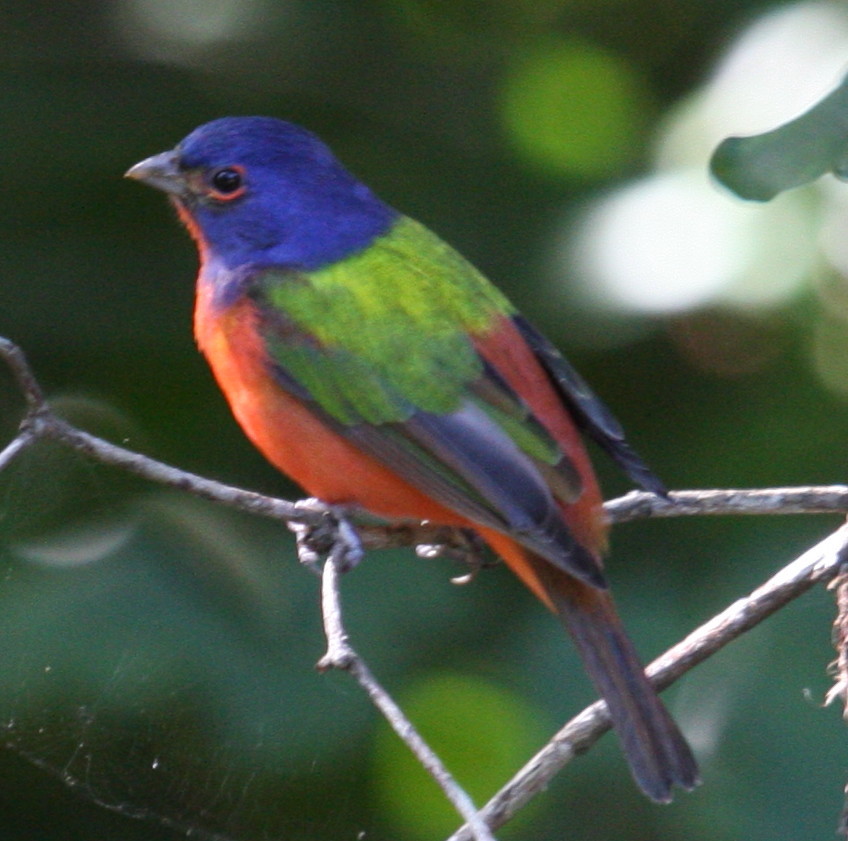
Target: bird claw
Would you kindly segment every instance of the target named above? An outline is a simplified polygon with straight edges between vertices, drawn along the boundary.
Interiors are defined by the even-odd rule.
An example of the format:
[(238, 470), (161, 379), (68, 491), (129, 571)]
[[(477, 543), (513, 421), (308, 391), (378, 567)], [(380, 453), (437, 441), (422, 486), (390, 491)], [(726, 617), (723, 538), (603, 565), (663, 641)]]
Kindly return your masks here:
[(300, 511), (321, 514), (321, 521), (316, 525), (294, 522), (288, 522), (288, 527), (295, 535), (298, 558), (303, 565), (320, 574), (320, 566), (323, 558), (333, 562), (341, 572), (346, 572), (354, 568), (362, 559), (364, 552), (362, 543), (355, 529), (346, 518), (344, 509), (339, 506), (333, 506), (314, 498), (308, 498), (294, 503)]
[(419, 544), (415, 546), (415, 551), (418, 557), (428, 559), (443, 557), (458, 561), (468, 566), (468, 573), (451, 578), (451, 582), (457, 585), (465, 585), (474, 580), (481, 569), (488, 565), (485, 556), (485, 545), (477, 533), (473, 529), (459, 528), (452, 528), (446, 535), (446, 539), (437, 543)]

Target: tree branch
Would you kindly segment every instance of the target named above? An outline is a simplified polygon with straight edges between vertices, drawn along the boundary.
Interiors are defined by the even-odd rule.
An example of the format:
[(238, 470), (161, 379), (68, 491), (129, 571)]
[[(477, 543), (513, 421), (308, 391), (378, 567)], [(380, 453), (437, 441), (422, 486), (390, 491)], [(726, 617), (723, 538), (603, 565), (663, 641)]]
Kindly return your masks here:
[(29, 413), (34, 414), (41, 410), (46, 404), (46, 400), (42, 390), (22, 350), (12, 342), (4, 337), (0, 337), (0, 355), (6, 363), (25, 399)]
[(647, 518), (704, 515), (716, 515), (811, 514), (848, 512), (848, 485), (832, 485), (758, 489), (700, 490), (673, 491), (665, 498), (646, 492), (634, 491), (604, 504), (609, 522), (616, 524)]
[(23, 429), (0, 453), (0, 472), (25, 450), (37, 442), (38, 436), (30, 429)]
[[(363, 550), (417, 545), (425, 556), (443, 553), (470, 560), (473, 571), (479, 564), (475, 540), (464, 530), (413, 522), (353, 528), (339, 512), (311, 501), (296, 503), (237, 488), (179, 469), (111, 443), (74, 427), (54, 414), (20, 348), (0, 336), (0, 357), (8, 366), (25, 399), (26, 412), (17, 435), (0, 452), (0, 471), (41, 439), (51, 439), (101, 463), (128, 471), (142, 478), (247, 512), (285, 522), (297, 532), (299, 556), (313, 565), (323, 553), (330, 555), (323, 568), (323, 613), (329, 649), (318, 665), (349, 670), (399, 735), (438, 782), (467, 823), (449, 841), (494, 841), (488, 828), (498, 828), (541, 789), (569, 760), (589, 747), (611, 726), (604, 702), (598, 701), (569, 722), (479, 813), (450, 776), (348, 642), (342, 621), (338, 584), (339, 570), (354, 563)], [(740, 599), (660, 657), (647, 670), (660, 690), (813, 585), (834, 577), (848, 554), (848, 526), (843, 526), (770, 579), (747, 598)], [(653, 517), (729, 514), (759, 514), (836, 513), (848, 511), (848, 486), (834, 486), (741, 490), (675, 491), (665, 498), (637, 491), (604, 504), (611, 524)]]
[[(650, 664), (646, 671), (654, 684), (660, 690), (667, 687), (684, 674), (819, 582), (830, 580), (839, 574), (848, 557), (848, 525), (844, 525), (794, 560), (749, 595), (738, 600), (697, 629)], [(602, 736), (611, 726), (606, 704), (600, 700), (588, 707), (564, 726), (483, 808), (480, 813), (492, 830), (500, 827), (533, 797), (546, 787), (552, 777), (577, 755), (584, 752)], [(462, 827), (447, 841), (469, 841), (468, 827)]]
[(441, 788), (447, 798), (466, 822), (470, 839), (474, 841), (494, 841), (492, 834), (469, 796), (456, 782), (434, 751), (429, 747), (397, 704), (377, 680), (367, 665), (350, 645), (343, 623), (339, 590), (340, 569), (337, 559), (331, 556), (324, 564), (322, 583), (322, 611), (328, 650), (316, 665), (322, 671), (331, 668), (346, 670), (354, 677), (396, 733), (410, 749), (418, 761)]
[[(327, 514), (310, 506), (242, 489), (200, 476), (114, 444), (71, 425), (53, 412), (21, 349), (7, 339), (0, 337), (0, 357), (7, 365), (26, 400), (27, 410), (18, 434), (0, 453), (0, 469), (7, 467), (18, 455), (41, 438), (55, 440), (100, 463), (125, 470), (147, 480), (252, 514), (280, 521), (316, 527), (326, 523)], [(848, 485), (833, 485), (755, 490), (695, 490), (670, 492), (668, 499), (637, 490), (605, 503), (605, 511), (610, 522), (614, 524), (655, 517), (731, 514), (757, 514), (761, 515), (848, 512)], [(358, 526), (363, 549), (394, 548), (404, 546), (444, 546), (462, 556), (469, 552), (469, 537), (450, 527), (409, 522), (375, 526)]]

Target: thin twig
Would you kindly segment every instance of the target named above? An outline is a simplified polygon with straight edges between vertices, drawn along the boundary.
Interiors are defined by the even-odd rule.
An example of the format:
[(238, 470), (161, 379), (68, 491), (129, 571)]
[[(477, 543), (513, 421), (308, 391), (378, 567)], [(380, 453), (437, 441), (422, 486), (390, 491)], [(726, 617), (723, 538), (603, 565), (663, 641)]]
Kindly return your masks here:
[(38, 436), (29, 428), (24, 428), (0, 453), (0, 471), (7, 467), (18, 455), (37, 442)]
[[(129, 471), (145, 479), (254, 514), (315, 528), (327, 520), (321, 513), (298, 504), (229, 486), (173, 467), (81, 431), (53, 413), (22, 351), (10, 341), (0, 337), (0, 358), (6, 362), (25, 398), (27, 410), (18, 434), (0, 453), (0, 470), (40, 438), (54, 439), (97, 461)], [(665, 686), (820, 580), (834, 576), (846, 547), (845, 526), (783, 570), (746, 599), (739, 600), (657, 660), (648, 670), (658, 687)], [(604, 508), (612, 524), (653, 517), (729, 514), (839, 513), (848, 511), (848, 486), (834, 486), (748, 490), (677, 491), (664, 498), (647, 493), (632, 493), (607, 503)], [(447, 794), (469, 824), (453, 835), (451, 841), (474, 837), (492, 841), (485, 824), (497, 828), (538, 792), (567, 761), (593, 743), (610, 725), (605, 705), (600, 701), (575, 717), (479, 814), (461, 789)], [(345, 518), (337, 518), (331, 555), (337, 559), (325, 565), (325, 590), (330, 590), (324, 616), (329, 616), (327, 664), (343, 663), (352, 655), (348, 668), (394, 728), (438, 781), (448, 774), (347, 642), (338, 607), (337, 627), (333, 627), (333, 598), (337, 602), (338, 546), (352, 546)], [(468, 540), (454, 528), (415, 523), (403, 523), (380, 526), (358, 526), (358, 545), (365, 549), (415, 545), (447, 546), (461, 553)]]
[(0, 355), (5, 361), (24, 397), (30, 414), (34, 413), (46, 405), (46, 400), (42, 390), (22, 350), (12, 342), (4, 337), (0, 337)]
[[(322, 515), (296, 503), (230, 486), (172, 466), (114, 444), (75, 427), (54, 414), (22, 351), (8, 339), (0, 337), (0, 356), (7, 364), (26, 399), (28, 411), (19, 436), (28, 430), (26, 446), (40, 438), (54, 439), (99, 462), (125, 470), (150, 481), (190, 493), (204, 499), (268, 518), (314, 526), (321, 524)], [(613, 524), (654, 517), (731, 514), (848, 513), (848, 486), (830, 486), (747, 490), (706, 490), (674, 491), (666, 498), (643, 492), (632, 492), (605, 504), (606, 515)], [(452, 527), (415, 523), (399, 523), (386, 525), (358, 527), (363, 549), (373, 549), (415, 545), (446, 546), (461, 554), (468, 544), (467, 538)], [(2, 469), (25, 445), (13, 442), (2, 452), (9, 451), (8, 462), (0, 462)]]
[[(657, 689), (664, 689), (681, 676), (819, 582), (829, 580), (838, 574), (848, 555), (848, 524), (843, 526), (791, 562), (747, 597), (740, 599), (694, 631), (651, 664), (646, 670)], [(545, 788), (556, 773), (577, 755), (584, 752), (611, 727), (605, 702), (598, 701), (585, 709), (564, 726), (479, 812), (489, 826), (496, 830), (506, 822), (535, 795)], [(468, 841), (471, 837), (467, 827), (462, 827), (447, 841)]]
[(296, 520), (316, 525), (320, 522), (319, 516), (298, 508), (296, 503), (237, 488), (169, 465), (152, 458), (116, 445), (76, 428), (55, 415), (42, 415), (39, 425), (44, 436), (65, 444), (74, 450), (103, 464), (119, 468), (152, 482), (189, 493), (202, 499), (219, 503), (250, 513), (283, 521)]
[(417, 760), (436, 782), (468, 826), (469, 836), (474, 841), (495, 841), (486, 823), (479, 817), (477, 809), (469, 796), (455, 780), (440, 759), (423, 739), (401, 709), (377, 680), (365, 662), (350, 645), (343, 623), (339, 586), (340, 574), (337, 559), (331, 558), (325, 561), (322, 578), (322, 613), (328, 649), (316, 666), (321, 670), (335, 668), (348, 671), (357, 681), (396, 733), (414, 754)]
[[(200, 476), (114, 444), (77, 428), (42, 407), (32, 427), (34, 436), (54, 439), (101, 463), (123, 469), (149, 481), (193, 494), (198, 497), (252, 514), (286, 522), (298, 522), (313, 526), (321, 524), (322, 515), (308, 506), (246, 490)], [(604, 507), (610, 522), (616, 524), (647, 518), (710, 515), (747, 514), (754, 515), (848, 513), (848, 487), (841, 485), (764, 489), (692, 490), (672, 492), (667, 500), (645, 492), (632, 492), (607, 502)], [(357, 527), (365, 550), (417, 545), (448, 545), (460, 552), (467, 546), (467, 539), (453, 527), (409, 522), (385, 525)]]
[(829, 668), (834, 680), (833, 686), (829, 689), (825, 699), (825, 705), (830, 705), (837, 699), (841, 700), (843, 708), (843, 717), (848, 719), (848, 568), (843, 567), (839, 574), (829, 583), (828, 587), (835, 592), (836, 599), (837, 615), (834, 621), (832, 631), (832, 639), (836, 652), (836, 658)]
[(639, 519), (701, 515), (738, 515), (839, 513), (848, 512), (848, 486), (842, 485), (808, 486), (760, 489), (735, 489), (674, 491), (664, 498), (648, 492), (633, 491), (621, 497), (607, 502), (604, 507), (609, 522), (618, 524)]
[(348, 636), (343, 623), (339, 590), (339, 579), (341, 575), (336, 564), (329, 557), (324, 564), (322, 573), (321, 610), (327, 646), (327, 650), (315, 666), (320, 672), (333, 668), (343, 670), (348, 669), (357, 656), (348, 641)]

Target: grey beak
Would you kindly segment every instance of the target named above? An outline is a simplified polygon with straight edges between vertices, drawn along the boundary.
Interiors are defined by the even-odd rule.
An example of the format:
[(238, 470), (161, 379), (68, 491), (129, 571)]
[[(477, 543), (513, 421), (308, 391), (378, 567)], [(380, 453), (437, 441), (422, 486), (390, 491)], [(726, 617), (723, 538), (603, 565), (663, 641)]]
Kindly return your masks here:
[(170, 194), (181, 196), (185, 195), (187, 190), (184, 174), (180, 169), (178, 154), (172, 150), (145, 159), (133, 166), (125, 173), (125, 177), (141, 182)]

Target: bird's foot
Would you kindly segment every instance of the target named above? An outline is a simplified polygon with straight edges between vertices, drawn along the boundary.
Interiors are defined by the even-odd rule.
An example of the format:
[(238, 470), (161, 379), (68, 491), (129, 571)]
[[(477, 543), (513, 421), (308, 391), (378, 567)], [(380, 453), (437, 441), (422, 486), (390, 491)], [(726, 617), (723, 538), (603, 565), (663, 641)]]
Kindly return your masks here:
[(451, 578), (453, 584), (463, 585), (471, 582), (482, 568), (491, 565), (485, 555), (485, 544), (475, 530), (467, 528), (450, 528), (445, 530), (445, 539), (435, 543), (419, 544), (415, 547), (416, 554), (422, 558), (429, 559), (444, 557), (458, 561), (467, 566), (468, 570), (464, 575)]
[(317, 524), (309, 524), (293, 522), (288, 523), (288, 527), (295, 534), (298, 557), (301, 563), (320, 574), (320, 564), (323, 557), (335, 563), (340, 572), (345, 572), (354, 568), (362, 559), (364, 552), (362, 543), (355, 529), (347, 519), (345, 510), (340, 506), (332, 506), (314, 497), (295, 502), (297, 508), (302, 511), (320, 515), (321, 519)]

